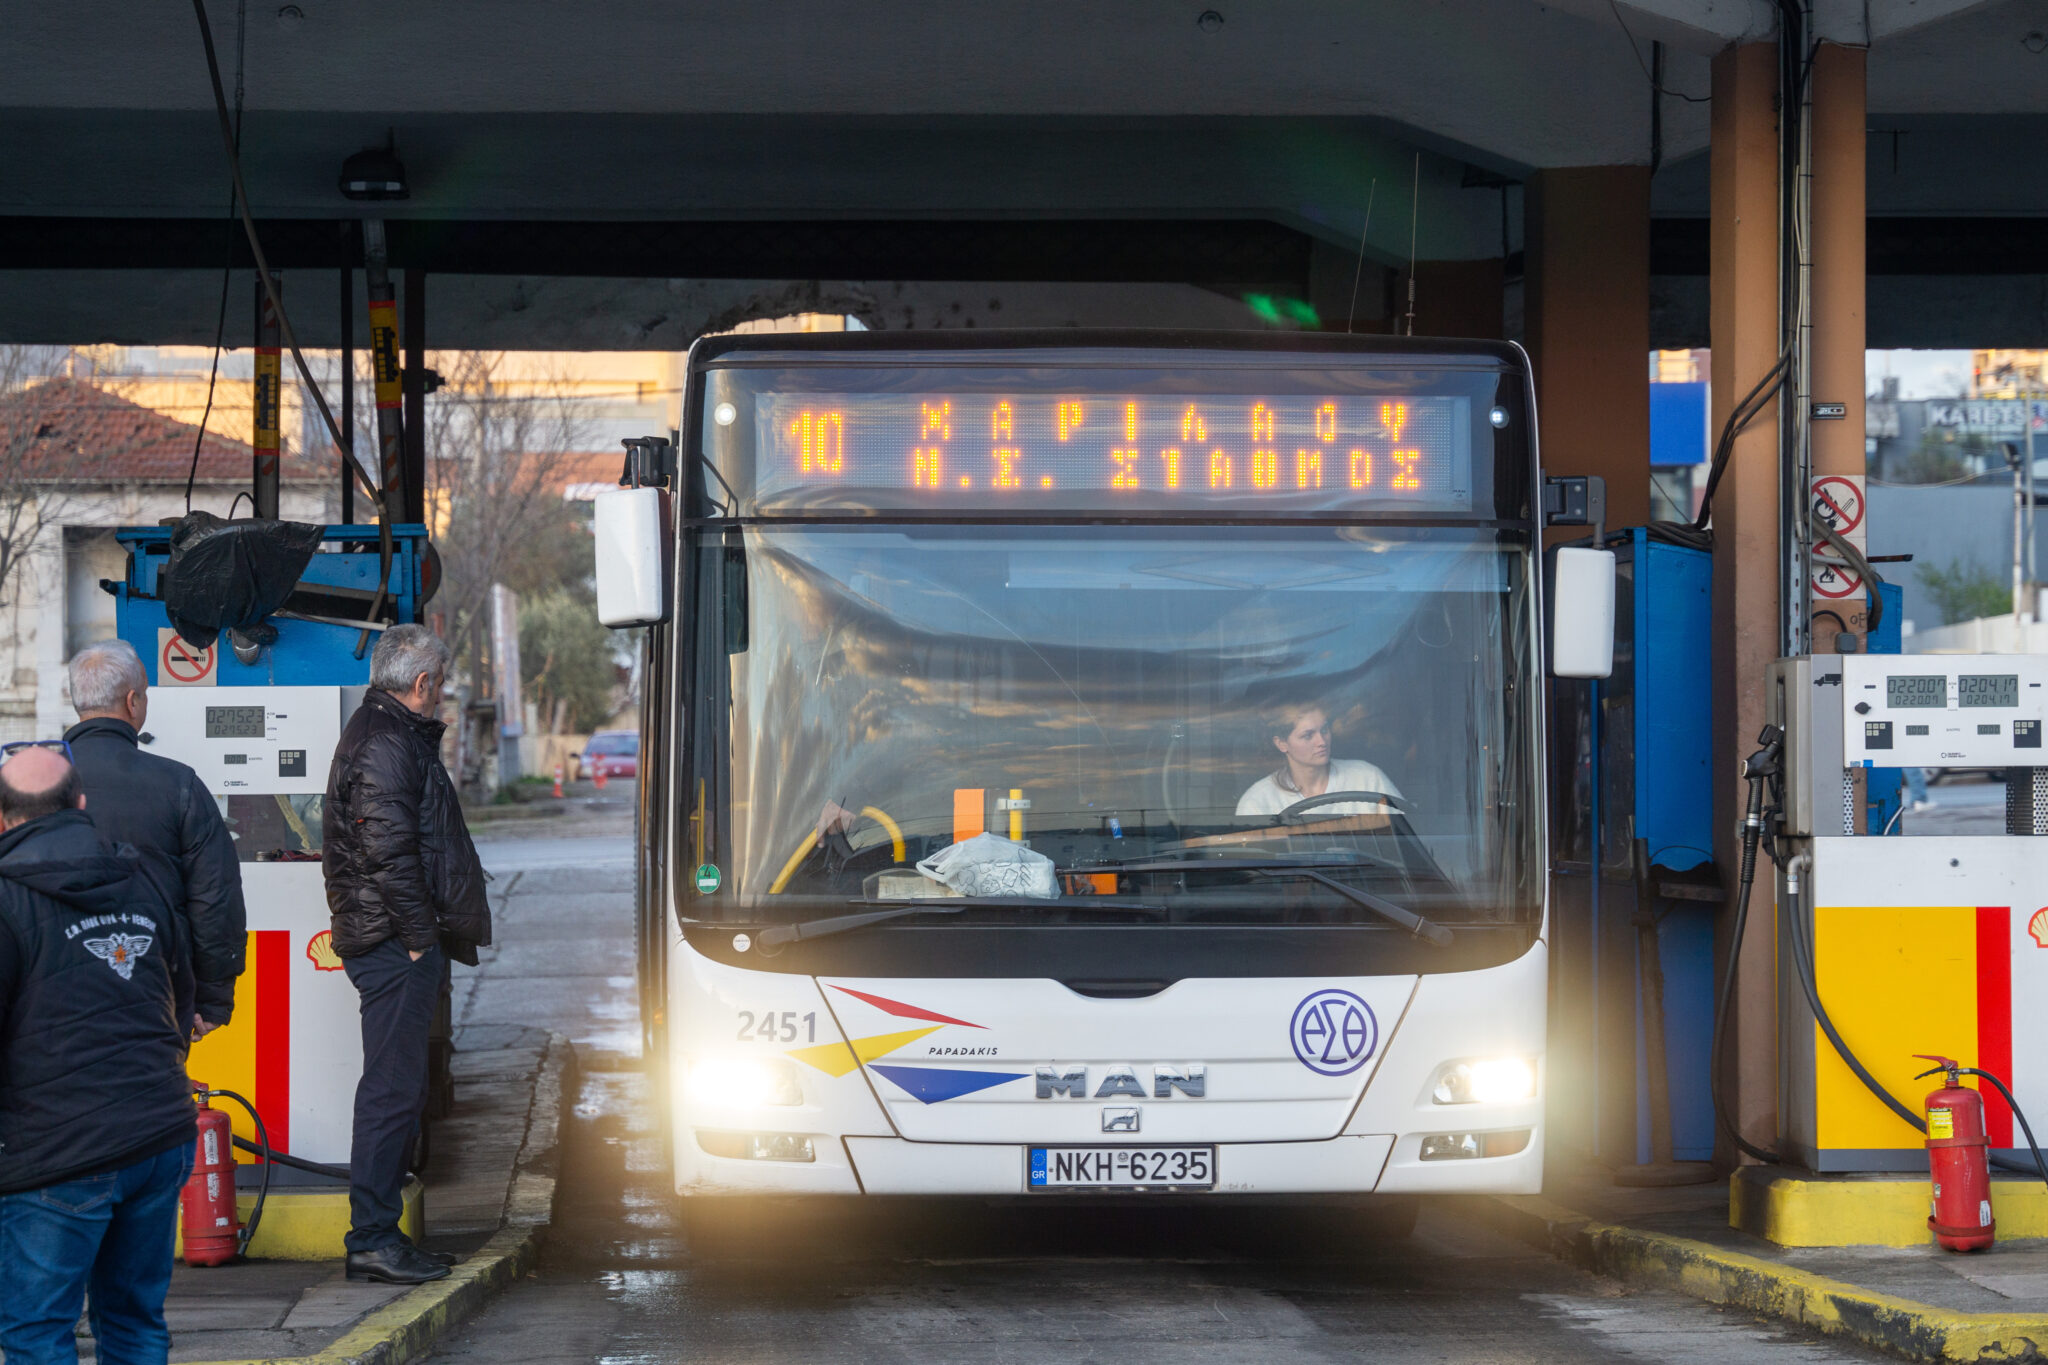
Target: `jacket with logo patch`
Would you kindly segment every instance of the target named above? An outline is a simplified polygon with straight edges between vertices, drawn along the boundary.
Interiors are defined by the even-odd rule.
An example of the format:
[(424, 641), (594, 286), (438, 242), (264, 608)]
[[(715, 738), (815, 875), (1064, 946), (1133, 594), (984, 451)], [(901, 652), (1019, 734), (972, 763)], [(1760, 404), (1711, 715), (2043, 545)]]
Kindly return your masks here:
[(491, 922), (480, 861), (467, 830), (455, 786), (438, 754), (444, 723), (415, 714), (387, 692), (373, 687), (343, 730), (332, 761), (324, 809), (323, 858), (334, 951), (343, 958), (360, 956), (391, 937), (413, 952), (442, 943), (452, 959), (475, 965), (475, 948), (491, 944)]
[(112, 844), (130, 844), (146, 856), (160, 857), (177, 879), (175, 906), (195, 983), (197, 1011), (209, 1024), (226, 1025), (232, 1017), (235, 984), (245, 967), (246, 918), (237, 849), (213, 797), (190, 766), (140, 750), (134, 727), (109, 716), (81, 721), (66, 733), (87, 797), (87, 815)]
[(35, 1189), (130, 1164), (196, 1140), (195, 1109), (184, 1066), (186, 1043), (174, 1010), (172, 971), (177, 951), (175, 923), (161, 885), (149, 878), (133, 848), (112, 849), (82, 810), (40, 816), (0, 835), (0, 1194)]

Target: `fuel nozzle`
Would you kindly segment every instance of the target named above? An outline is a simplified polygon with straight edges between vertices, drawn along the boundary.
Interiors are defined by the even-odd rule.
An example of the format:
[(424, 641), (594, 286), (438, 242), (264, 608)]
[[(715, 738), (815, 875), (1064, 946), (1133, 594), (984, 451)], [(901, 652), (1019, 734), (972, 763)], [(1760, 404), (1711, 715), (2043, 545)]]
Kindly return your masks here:
[(1776, 776), (1781, 768), (1784, 733), (1780, 727), (1766, 723), (1760, 732), (1757, 741), (1761, 747), (1742, 762), (1742, 774), (1746, 780)]

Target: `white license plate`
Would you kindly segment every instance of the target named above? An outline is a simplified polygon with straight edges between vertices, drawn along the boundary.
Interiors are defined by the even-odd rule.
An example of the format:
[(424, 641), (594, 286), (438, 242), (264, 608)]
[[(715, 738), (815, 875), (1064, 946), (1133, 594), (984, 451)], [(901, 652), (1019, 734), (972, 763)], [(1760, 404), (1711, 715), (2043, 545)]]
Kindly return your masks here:
[(1072, 1189), (1211, 1189), (1215, 1182), (1215, 1152), (1212, 1146), (1180, 1147), (1030, 1147), (1029, 1152), (1029, 1187), (1035, 1190)]

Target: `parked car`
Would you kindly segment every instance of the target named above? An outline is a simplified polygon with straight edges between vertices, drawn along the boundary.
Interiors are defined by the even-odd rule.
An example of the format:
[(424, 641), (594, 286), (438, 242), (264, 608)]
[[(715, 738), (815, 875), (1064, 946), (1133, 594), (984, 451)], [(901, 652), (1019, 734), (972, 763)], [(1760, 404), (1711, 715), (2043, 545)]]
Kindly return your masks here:
[(637, 765), (640, 737), (636, 731), (614, 730), (593, 733), (578, 757), (579, 774), (584, 777), (595, 777), (601, 772), (607, 778), (637, 778)]

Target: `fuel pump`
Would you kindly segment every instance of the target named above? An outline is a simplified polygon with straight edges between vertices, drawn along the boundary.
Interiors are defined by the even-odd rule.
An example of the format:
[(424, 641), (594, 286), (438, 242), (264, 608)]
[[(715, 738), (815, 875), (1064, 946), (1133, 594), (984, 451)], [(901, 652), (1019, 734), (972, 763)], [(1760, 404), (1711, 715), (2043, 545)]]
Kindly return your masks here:
[[(1962, 1165), (1981, 1152), (1990, 1163), (2032, 1173), (2042, 1168), (2020, 1104), (2048, 1105), (2048, 1051), (2039, 1046), (2048, 1018), (2048, 935), (2039, 871), (2048, 849), (2048, 766), (2040, 739), (2048, 714), (2048, 658), (2016, 655), (1847, 655), (1782, 658), (1771, 669), (1766, 697), (1771, 723), (1783, 730), (1783, 773), (1774, 793), (1779, 959), (1780, 1157), (1820, 1172), (1918, 1172), (1932, 1157), (1939, 1189), (1931, 1227), (1952, 1250), (1988, 1243), (1992, 1228), (1989, 1193), (1968, 1208)], [(1871, 770), (1902, 766), (1995, 769), (2007, 786), (2002, 834), (1877, 838), (1863, 781)], [(1915, 1058), (1935, 1060), (1950, 1082), (1927, 1101), (1928, 1119), (1904, 1100), (1923, 1076)], [(1963, 1076), (1983, 1077), (2001, 1093), (1990, 1098), (1962, 1084)]]

